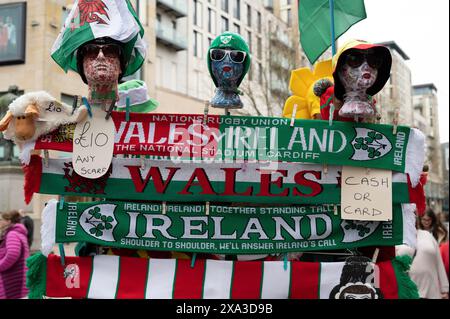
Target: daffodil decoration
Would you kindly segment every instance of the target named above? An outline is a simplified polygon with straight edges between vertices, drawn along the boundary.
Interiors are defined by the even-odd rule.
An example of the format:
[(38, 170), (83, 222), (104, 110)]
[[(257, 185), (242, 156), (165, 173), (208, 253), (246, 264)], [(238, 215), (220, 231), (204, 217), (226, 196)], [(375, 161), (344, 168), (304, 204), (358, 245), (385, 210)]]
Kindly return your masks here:
[(290, 89), (294, 94), (286, 100), (283, 112), (283, 117), (288, 118), (292, 118), (295, 110), (295, 119), (315, 119), (320, 113), (320, 97), (317, 96), (314, 91), (315, 84), (319, 81), (328, 80), (333, 82), (332, 67), (332, 60), (325, 60), (327, 61), (318, 62), (312, 71), (308, 67), (295, 70), (291, 72)]

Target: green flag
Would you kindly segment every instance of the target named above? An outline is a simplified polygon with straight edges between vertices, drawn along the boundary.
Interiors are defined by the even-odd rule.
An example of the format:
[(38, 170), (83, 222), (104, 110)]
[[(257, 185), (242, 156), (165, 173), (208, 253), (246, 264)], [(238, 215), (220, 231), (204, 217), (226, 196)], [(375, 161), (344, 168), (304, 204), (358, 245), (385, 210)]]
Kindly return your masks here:
[[(331, 27), (330, 0), (299, 0), (299, 20), (300, 40), (307, 57), (312, 64), (329, 48), (332, 42)], [(353, 25), (367, 17), (365, 9), (364, 0), (334, 0), (334, 6), (335, 37), (337, 39), (349, 29)]]

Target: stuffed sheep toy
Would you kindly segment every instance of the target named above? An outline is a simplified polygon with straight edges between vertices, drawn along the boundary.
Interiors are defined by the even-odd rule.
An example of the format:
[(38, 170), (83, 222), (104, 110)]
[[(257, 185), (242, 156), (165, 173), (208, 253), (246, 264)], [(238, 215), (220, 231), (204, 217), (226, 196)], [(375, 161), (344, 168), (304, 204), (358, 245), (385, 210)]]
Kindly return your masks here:
[(36, 141), (39, 137), (47, 134), (57, 129), (60, 125), (72, 123), (77, 123), (84, 120), (88, 114), (87, 109), (84, 105), (74, 111), (72, 107), (57, 100), (45, 91), (28, 93), (16, 99), (10, 104), (8, 112), (0, 122), (0, 131), (4, 133), (4, 138), (14, 141), (20, 148), (26, 143)]

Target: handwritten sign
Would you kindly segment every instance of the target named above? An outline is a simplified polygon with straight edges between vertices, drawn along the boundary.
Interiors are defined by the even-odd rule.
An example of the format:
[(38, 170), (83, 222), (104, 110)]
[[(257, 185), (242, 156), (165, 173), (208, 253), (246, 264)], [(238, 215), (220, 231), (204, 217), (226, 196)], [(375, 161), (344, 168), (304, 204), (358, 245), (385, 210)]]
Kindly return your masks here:
[(76, 173), (81, 176), (90, 179), (96, 179), (101, 177), (106, 174), (111, 164), (113, 155), (115, 127), (113, 120), (105, 120), (105, 112), (97, 108), (92, 108), (93, 117), (88, 117), (85, 121), (78, 123), (75, 129), (73, 143), (73, 151), (72, 156), (73, 166)]
[(347, 220), (380, 221), (392, 221), (392, 207), (393, 203), (392, 196), (392, 171), (379, 170), (363, 168), (349, 167), (343, 167), (342, 174), (341, 215), (342, 219)]

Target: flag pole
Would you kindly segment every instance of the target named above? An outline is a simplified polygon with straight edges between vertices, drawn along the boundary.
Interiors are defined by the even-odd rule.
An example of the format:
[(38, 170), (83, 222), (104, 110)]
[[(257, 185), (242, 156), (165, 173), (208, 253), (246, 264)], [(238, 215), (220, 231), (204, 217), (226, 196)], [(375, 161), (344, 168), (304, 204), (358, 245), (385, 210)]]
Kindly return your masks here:
[(331, 37), (332, 51), (332, 55), (335, 56), (337, 52), (336, 50), (335, 31), (335, 25), (334, 6), (334, 0), (329, 0), (330, 13), (331, 21)]

